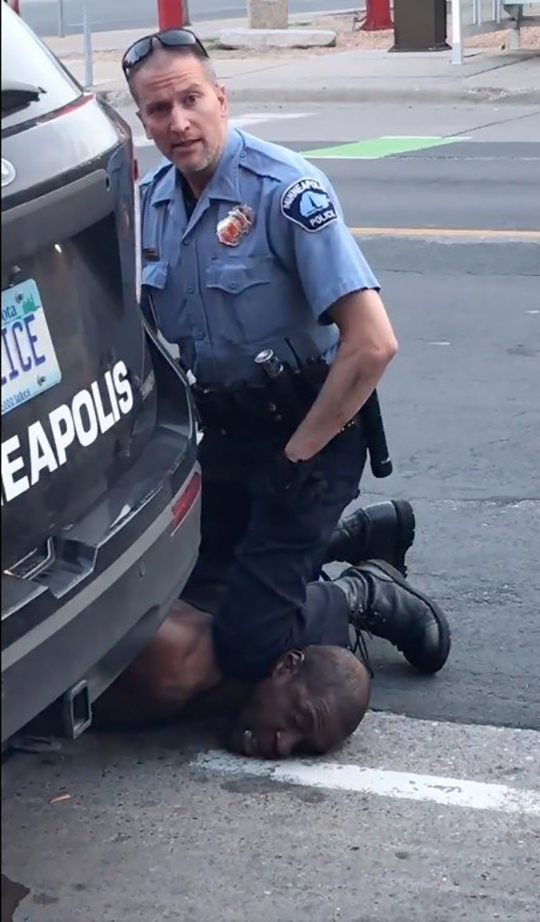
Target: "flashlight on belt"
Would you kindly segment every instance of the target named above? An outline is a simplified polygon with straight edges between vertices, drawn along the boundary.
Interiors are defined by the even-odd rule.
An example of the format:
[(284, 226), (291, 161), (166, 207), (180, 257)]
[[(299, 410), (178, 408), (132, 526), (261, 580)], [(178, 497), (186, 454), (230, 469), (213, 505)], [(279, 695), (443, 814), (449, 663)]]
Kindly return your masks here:
[(277, 415), (286, 420), (292, 425), (296, 427), (303, 421), (306, 411), (301, 402), (293, 382), (291, 374), (276, 355), (273, 350), (269, 348), (262, 351), (255, 357), (254, 361), (262, 370), (268, 379), (270, 396), (272, 401), (275, 406)]
[(257, 354), (254, 360), (256, 364), (260, 366), (268, 377), (272, 380), (284, 373), (284, 368), (281, 362), (272, 349), (266, 349)]

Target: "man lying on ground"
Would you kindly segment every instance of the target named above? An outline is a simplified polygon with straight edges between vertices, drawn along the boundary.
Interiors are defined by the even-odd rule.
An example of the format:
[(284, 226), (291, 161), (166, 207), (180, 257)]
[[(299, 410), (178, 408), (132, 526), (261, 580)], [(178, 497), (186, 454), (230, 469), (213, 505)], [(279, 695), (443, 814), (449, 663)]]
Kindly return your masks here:
[(98, 723), (102, 726), (132, 727), (148, 725), (185, 714), (227, 714), (233, 719), (227, 740), (230, 748), (246, 755), (265, 758), (283, 758), (300, 753), (321, 754), (337, 747), (353, 733), (364, 716), (369, 703), (370, 677), (367, 667), (348, 650), (332, 646), (311, 646), (302, 651), (292, 650), (280, 657), (269, 676), (256, 684), (223, 683), (215, 660), (212, 639), (212, 616), (183, 602), (177, 602), (156, 636), (128, 669), (97, 704)]

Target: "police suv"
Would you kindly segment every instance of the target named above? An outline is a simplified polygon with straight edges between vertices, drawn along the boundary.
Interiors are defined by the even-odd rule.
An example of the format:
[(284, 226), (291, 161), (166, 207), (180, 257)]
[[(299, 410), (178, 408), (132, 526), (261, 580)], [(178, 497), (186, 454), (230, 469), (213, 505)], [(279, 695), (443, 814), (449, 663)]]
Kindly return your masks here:
[(198, 553), (200, 516), (200, 476), (196, 458), (196, 434), (188, 386), (175, 363), (145, 327), (138, 307), (134, 164), (131, 134), (123, 121), (94, 95), (87, 95), (6, 3), (2, 3), (2, 743), (10, 739), (46, 708), (56, 727), (75, 737), (91, 724), (93, 701), (127, 665), (157, 629), (189, 577)]

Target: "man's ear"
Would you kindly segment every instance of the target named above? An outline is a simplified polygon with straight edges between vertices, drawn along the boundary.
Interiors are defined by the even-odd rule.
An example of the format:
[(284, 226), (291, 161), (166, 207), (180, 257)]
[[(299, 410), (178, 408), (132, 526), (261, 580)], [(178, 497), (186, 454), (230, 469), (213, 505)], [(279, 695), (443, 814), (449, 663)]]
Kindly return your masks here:
[(287, 675), (292, 675), (296, 674), (305, 657), (304, 653), (299, 650), (292, 650), (283, 655), (278, 661), (272, 673), (273, 677), (277, 677)]
[(222, 117), (226, 117), (229, 112), (229, 106), (226, 88), (224, 84), (216, 84), (216, 93), (218, 97), (220, 104), (221, 113)]

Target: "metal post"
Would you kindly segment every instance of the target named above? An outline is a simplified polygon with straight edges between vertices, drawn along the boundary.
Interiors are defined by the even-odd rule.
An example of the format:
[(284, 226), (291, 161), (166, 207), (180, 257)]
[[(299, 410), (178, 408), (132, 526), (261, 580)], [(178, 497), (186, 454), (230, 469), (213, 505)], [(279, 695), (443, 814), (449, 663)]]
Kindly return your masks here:
[(510, 34), (509, 47), (512, 51), (520, 49), (521, 45), (521, 30), (520, 32), (521, 21), (519, 17), (515, 22), (513, 22), (510, 28)]
[(158, 14), (158, 24), (160, 30), (180, 28), (186, 24), (186, 5), (185, 0), (157, 0)]
[(452, 46), (451, 63), (454, 65), (463, 65), (463, 46), (462, 23), (462, 19), (461, 0), (453, 0), (452, 5)]
[(86, 88), (92, 87), (94, 82), (93, 71), (93, 61), (92, 38), (91, 25), (89, 13), (89, 0), (83, 0), (83, 32), (84, 54), (84, 79)]
[(379, 31), (393, 29), (394, 25), (391, 15), (390, 6), (390, 0), (367, 0), (367, 9), (365, 21), (360, 28), (364, 31)]
[(65, 21), (64, 0), (59, 0), (58, 18), (58, 22), (59, 32), (60, 37), (65, 37)]

